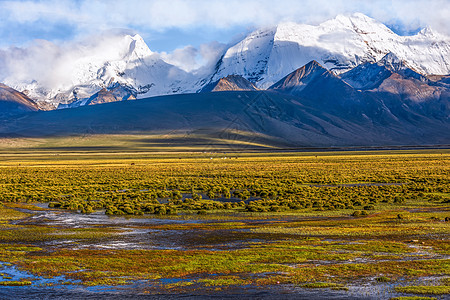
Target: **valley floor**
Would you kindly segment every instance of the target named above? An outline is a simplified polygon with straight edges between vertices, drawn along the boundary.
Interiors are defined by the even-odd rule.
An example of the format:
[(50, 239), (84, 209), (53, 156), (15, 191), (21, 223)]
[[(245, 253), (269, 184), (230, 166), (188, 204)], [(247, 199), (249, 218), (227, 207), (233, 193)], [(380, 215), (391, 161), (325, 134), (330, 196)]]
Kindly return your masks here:
[(97, 152), (83, 153), (66, 150), (58, 153), (19, 151), (0, 150), (0, 274), (0, 299), (123, 298), (207, 298), (226, 299), (235, 297), (278, 299), (445, 299), (450, 295), (450, 150), (369, 151), (284, 153), (162, 152)]

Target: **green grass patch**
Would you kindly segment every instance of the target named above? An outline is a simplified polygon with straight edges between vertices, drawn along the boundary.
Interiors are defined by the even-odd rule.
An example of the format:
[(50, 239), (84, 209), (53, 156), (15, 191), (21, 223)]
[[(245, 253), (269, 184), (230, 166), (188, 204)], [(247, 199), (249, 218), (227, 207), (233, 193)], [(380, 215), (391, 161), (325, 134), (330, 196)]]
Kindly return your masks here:
[(391, 282), (392, 280), (391, 278), (384, 276), (380, 276), (382, 277), (377, 277), (376, 280), (378, 282), (383, 283), (387, 282)]
[(220, 276), (222, 277), (214, 278), (210, 278), (200, 279), (196, 281), (196, 282), (208, 287), (215, 286), (224, 286), (239, 285), (243, 285), (248, 283), (248, 282), (236, 276)]
[(336, 283), (322, 282), (313, 282), (315, 283), (310, 283), (302, 285), (301, 287), (311, 289), (330, 288), (344, 288), (345, 286), (341, 284)]
[(394, 289), (398, 292), (404, 293), (419, 294), (436, 294), (434, 295), (450, 294), (450, 286), (405, 286), (401, 287), (397, 287)]
[(33, 283), (30, 281), (0, 281), (0, 286), (25, 286), (30, 285)]
[(388, 299), (391, 300), (437, 300), (437, 298), (431, 297), (413, 296), (398, 296), (400, 297), (395, 297)]

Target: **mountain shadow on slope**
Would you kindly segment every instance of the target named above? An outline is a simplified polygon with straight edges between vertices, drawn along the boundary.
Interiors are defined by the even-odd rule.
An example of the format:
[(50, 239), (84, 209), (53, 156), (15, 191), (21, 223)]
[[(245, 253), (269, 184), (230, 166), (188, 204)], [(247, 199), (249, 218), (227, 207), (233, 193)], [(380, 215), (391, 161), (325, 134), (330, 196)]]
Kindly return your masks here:
[[(351, 119), (320, 107), (311, 106), (300, 97), (271, 91), (235, 91), (177, 95), (148, 98), (137, 101), (123, 101), (63, 110), (30, 113), (23, 117), (0, 125), (0, 135), (31, 137), (86, 135), (105, 134), (151, 134), (171, 136), (178, 139), (181, 133), (186, 145), (200, 137), (217, 140), (226, 140), (232, 145), (234, 139), (250, 144), (262, 142), (278, 147), (313, 147), (358, 146), (412, 145), (433, 144), (449, 144), (449, 123), (436, 121), (417, 114), (413, 115), (406, 110), (405, 114), (413, 119), (415, 124), (403, 117), (384, 122), (364, 116)], [(382, 107), (373, 107), (373, 109), (386, 110)], [(417, 126), (416, 121), (422, 125)]]

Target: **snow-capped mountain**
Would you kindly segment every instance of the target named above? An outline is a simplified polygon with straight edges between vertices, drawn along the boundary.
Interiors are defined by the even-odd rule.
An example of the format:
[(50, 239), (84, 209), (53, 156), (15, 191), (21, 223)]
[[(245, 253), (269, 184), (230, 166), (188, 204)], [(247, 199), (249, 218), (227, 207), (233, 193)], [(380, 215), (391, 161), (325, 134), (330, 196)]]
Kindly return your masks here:
[(389, 54), (377, 63), (367, 63), (354, 68), (355, 74), (363, 77), (366, 71), (384, 69), (389, 75), (373, 88), (359, 89), (352, 86), (337, 75), (323, 67), (317, 61), (312, 61), (281, 79), (268, 90), (258, 90), (248, 81), (239, 75), (230, 75), (209, 86), (224, 92), (211, 92), (164, 96), (131, 101), (130, 91), (118, 83), (112, 84), (96, 93), (77, 108), (44, 112), (14, 112), (2, 117), (2, 101), (0, 101), (0, 136), (18, 136), (29, 137), (98, 134), (135, 134), (139, 132), (152, 133), (169, 137), (174, 133), (184, 143), (189, 143), (189, 136), (193, 136), (197, 146), (204, 140), (210, 143), (209, 137), (221, 140), (231, 135), (234, 142), (241, 139), (254, 143), (256, 139), (277, 147), (384, 146), (391, 145), (445, 145), (449, 144), (450, 116), (450, 89), (443, 86), (449, 80), (445, 75), (422, 80), (416, 78), (418, 74), (392, 55)]
[(218, 63), (216, 71), (210, 80), (214, 81), (231, 74), (241, 75), (254, 83), (260, 88), (267, 88), (284, 76), (313, 60), (317, 61), (326, 68), (338, 74), (349, 70), (363, 63), (380, 61), (387, 53), (392, 53), (418, 72), (425, 74), (450, 74), (450, 38), (435, 32), (430, 28), (426, 28), (413, 36), (400, 36), (396, 34), (383, 24), (360, 13), (349, 16), (340, 15), (333, 19), (316, 26), (293, 23), (284, 23), (272, 28), (255, 31), (235, 45), (229, 48)]
[(74, 102), (75, 106), (83, 105), (90, 96), (104, 88), (120, 85), (131, 93), (132, 97), (146, 97), (184, 92), (196, 89), (193, 85), (192, 75), (178, 68), (163, 61), (158, 54), (152, 52), (139, 34), (133, 35), (123, 34), (113, 40), (113, 44), (109, 41), (103, 45), (101, 43), (93, 49), (89, 47), (79, 49), (78, 58), (63, 65), (68, 69), (64, 72), (69, 75), (65, 80), (61, 80), (51, 87), (46, 86), (37, 78), (29, 82), (17, 82), (12, 78), (5, 78), (4, 82), (18, 89), (26, 92), (28, 96), (40, 102), (50, 102), (55, 106), (67, 104)]
[[(0, 81), (24, 93), (37, 102), (40, 108), (47, 109), (75, 107), (93, 104), (154, 96), (205, 91), (206, 87), (219, 83), (227, 85), (233, 89), (242, 85), (247, 89), (253, 89), (252, 85), (260, 89), (266, 89), (287, 75), (310, 62), (315, 60), (323, 67), (337, 75), (346, 73), (346, 82), (359, 89), (375, 83), (367, 82), (358, 87), (354, 85), (359, 80), (365, 80), (362, 74), (370, 69), (375, 77), (370, 80), (381, 81), (392, 72), (406, 72), (423, 81), (427, 75), (450, 75), (450, 38), (435, 32), (429, 27), (412, 36), (399, 36), (381, 23), (360, 13), (347, 16), (340, 15), (335, 18), (315, 26), (295, 23), (283, 23), (271, 28), (258, 30), (252, 33), (236, 44), (228, 48), (210, 71), (206, 68), (187, 72), (176, 66), (165, 61), (161, 55), (151, 51), (140, 35), (122, 33), (109, 37), (99, 36), (94, 46), (81, 43), (74, 48), (63, 48), (57, 51), (47, 45), (43, 46), (45, 51), (53, 51), (58, 60), (57, 64), (47, 66), (30, 76), (26, 71), (32, 69), (34, 56), (23, 60), (18, 72), (9, 75), (0, 60)], [(238, 77), (220, 81), (230, 75), (241, 76), (251, 84), (236, 81)], [(348, 71), (360, 65), (366, 66), (368, 70), (358, 69), (359, 75)], [(447, 82), (440, 78), (436, 84), (448, 86)], [(23, 57), (24, 51), (20, 50), (14, 57)]]

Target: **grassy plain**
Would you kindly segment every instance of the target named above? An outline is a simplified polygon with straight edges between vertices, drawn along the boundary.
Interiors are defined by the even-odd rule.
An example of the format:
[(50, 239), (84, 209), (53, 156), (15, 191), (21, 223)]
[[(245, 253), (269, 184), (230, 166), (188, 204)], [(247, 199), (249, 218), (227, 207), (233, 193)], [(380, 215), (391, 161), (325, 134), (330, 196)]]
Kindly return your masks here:
[[(396, 288), (406, 296), (448, 293), (448, 277), (450, 273), (450, 222), (444, 222), (450, 215), (450, 150), (434, 150), (319, 152), (238, 152), (228, 153), (213, 151), (193, 152), (85, 151), (38, 152), (25, 149), (19, 153), (4, 148), (0, 154), (0, 192), (2, 203), (0, 210), (0, 261), (11, 263), (37, 276), (52, 277), (61, 275), (85, 285), (119, 285), (142, 281), (149, 283), (143, 292), (213, 290), (247, 287), (289, 286), (343, 290), (354, 283), (367, 282), (375, 286), (384, 283), (410, 283), (425, 277), (434, 279), (426, 288), (420, 285)], [(166, 247), (134, 249), (85, 247), (120, 237), (124, 233), (120, 227), (95, 225), (78, 228), (67, 226), (51, 226), (30, 221), (26, 218), (43, 211), (32, 203), (51, 202), (58, 213), (97, 213), (148, 219), (165, 219), (177, 222), (134, 224), (131, 228), (161, 233), (158, 237)], [(58, 241), (61, 246), (55, 247), (49, 241)], [(151, 239), (150, 235), (143, 235), (141, 239)], [(6, 286), (9, 279), (0, 280)]]

